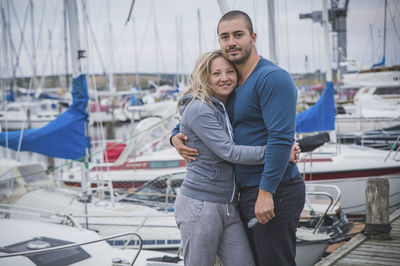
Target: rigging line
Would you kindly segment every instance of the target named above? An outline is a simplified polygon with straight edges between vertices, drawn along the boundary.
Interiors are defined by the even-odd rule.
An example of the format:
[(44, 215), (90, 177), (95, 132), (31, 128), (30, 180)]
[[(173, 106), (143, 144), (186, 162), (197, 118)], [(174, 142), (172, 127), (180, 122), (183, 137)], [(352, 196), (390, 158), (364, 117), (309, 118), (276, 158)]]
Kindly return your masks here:
[(105, 66), (100, 50), (97, 41), (96, 36), (94, 33), (90, 19), (90, 18), (87, 13), (86, 5), (85, 1), (82, 2), (83, 6), (83, 16), (85, 20), (87, 26), (88, 26), (90, 34), (92, 38), (95, 48), (97, 54), (99, 58), (103, 73), (106, 73)]
[[(116, 60), (119, 60), (119, 65), (122, 65), (122, 57), (121, 55), (122, 51), (122, 47), (120, 50), (120, 47), (121, 45), (126, 43), (125, 40), (126, 40), (127, 32), (128, 29), (125, 27), (124, 26), (122, 30), (119, 34), (117, 39), (116, 46), (113, 50), (116, 51)], [(123, 75), (123, 79), (125, 79), (126, 81), (125, 75)], [(110, 33), (113, 34), (113, 31)]]
[(256, 0), (253, 0), (252, 3), (253, 10), (254, 16), (254, 32), (258, 32), (258, 25), (256, 17), (256, 10), (257, 12), (256, 4)]
[[(380, 3), (381, 2), (377, 1), (377, 5), (375, 9), (375, 16), (373, 20), (372, 29), (376, 24), (377, 18), (380, 11), (379, 6), (380, 8)], [(362, 55), (360, 63), (362, 66), (363, 62), (365, 62), (368, 50), (368, 46), (366, 45), (364, 49), (363, 55)], [(371, 42), (371, 50), (374, 49), (373, 44), (373, 42)], [(374, 58), (371, 59), (374, 60)]]
[[(24, 21), (23, 23), (23, 27), (21, 28), (15, 6), (13, 1), (11, 1), (11, 7), (14, 14), (15, 15), (18, 28), (19, 29), (21, 34), (20, 39), (20, 43), (18, 48), (18, 52), (15, 51), (15, 49), (10, 30), (8, 31), (9, 35), (10, 42), (13, 50), (16, 57), (16, 63), (13, 70), (13, 77), (15, 73), (16, 74), (17, 70), (20, 69), (22, 75), (22, 69), (18, 67), (20, 66), (19, 61), (22, 50), (22, 47), (24, 47), (27, 53), (29, 56), (29, 51), (26, 45), (25, 40), (25, 29), (27, 24), (27, 20), (29, 13), (29, 2), (27, 2), (27, 4)], [(32, 57), (28, 56), (28, 59), (31, 64), (32, 68), (33, 66), (33, 62)]]
[[(312, 57), (312, 67), (313, 71), (315, 71), (316, 65), (315, 57), (316, 59), (315, 50), (315, 44), (316, 40), (315, 39), (313, 23), (310, 23), (311, 33), (311, 43), (312, 49), (311, 53)], [(310, 10), (313, 10), (313, 0), (311, 0), (311, 6)]]
[(160, 56), (161, 60), (161, 68), (164, 70), (162, 71), (166, 71), (165, 62), (164, 54), (163, 51), (161, 43), (162, 45), (162, 43), (160, 39), (158, 27), (157, 20), (156, 12), (155, 10), (153, 11), (154, 19), (155, 31), (156, 43), (158, 43), (157, 48), (158, 46), (158, 52)]
[[(40, 20), (39, 29), (38, 37), (36, 46), (35, 46), (37, 51), (38, 49), (39, 51), (39, 47), (41, 46), (41, 37), (43, 29), (43, 25), (44, 15), (46, 7), (46, 2), (45, 0), (43, 6), (42, 11), (42, 15)], [(56, 10), (57, 10), (59, 2), (57, 2)], [(52, 25), (54, 25), (53, 23)]]
[(130, 19), (133, 9), (135, 1), (136, 0), (132, 0), (132, 1), (129, 12), (128, 17), (125, 23), (125, 27), (127, 25)]
[(395, 7), (396, 10), (398, 15), (400, 15), (400, 11), (399, 11), (398, 7), (400, 3), (400, 1), (397, 1)]
[(395, 22), (394, 24), (394, 20), (390, 7), (388, 3), (387, 7), (392, 21), (395, 31), (397, 37), (400, 42), (399, 32), (397, 30)]
[[(50, 51), (49, 51), (46, 56), (44, 64), (42, 71), (42, 74), (40, 78), (40, 79), (37, 90), (38, 89), (41, 90), (44, 83), (45, 75), (45, 71), (47, 67), (48, 62), (51, 54)], [(58, 18), (58, 14), (59, 5), (60, 1), (58, 1), (56, 5), (55, 11), (53, 19), (53, 23), (50, 25), (55, 25), (56, 19)], [(41, 46), (39, 45), (39, 43), (37, 47)], [(52, 75), (54, 74), (53, 72)]]
[[(95, 98), (96, 108), (98, 112), (99, 110), (99, 99), (96, 82), (95, 75), (91, 75), (91, 79), (93, 84), (94, 90), (93, 90), (95, 94)], [(100, 133), (101, 139), (102, 140), (104, 141), (106, 139), (105, 137), (103, 124), (100, 120), (100, 125), (97, 133)], [(106, 154), (106, 162), (108, 162), (108, 158)], [(109, 170), (108, 166), (107, 165), (107, 170)]]
[(150, 22), (152, 16), (151, 15), (151, 11), (153, 8), (154, 4), (154, 0), (151, 1), (150, 10), (150, 15), (148, 17), (147, 24), (146, 22), (146, 27), (144, 32), (144, 36), (143, 36), (141, 45), (140, 50), (139, 57), (137, 59), (137, 64), (139, 67), (140, 60), (143, 53), (144, 43), (145, 43), (147, 32), (150, 30), (148, 30)]
[(285, 0), (284, 4), (285, 14), (285, 27), (286, 39), (287, 45), (286, 43), (287, 52), (286, 56), (287, 60), (287, 65), (288, 63), (287, 69), (290, 74), (290, 47), (289, 34), (288, 23), (288, 19), (287, 12), (288, 14), (287, 7), (287, 0)]
[[(18, 146), (17, 151), (16, 160), (19, 161), (19, 157), (21, 152), (20, 150), (22, 145), (23, 132), (24, 133), (26, 118), (28, 117), (25, 117), (22, 122), (20, 137), (18, 142)], [(28, 95), (30, 95), (33, 84), (34, 77), (31, 77), (30, 80), (28, 90)], [(29, 120), (29, 117), (28, 118)]]

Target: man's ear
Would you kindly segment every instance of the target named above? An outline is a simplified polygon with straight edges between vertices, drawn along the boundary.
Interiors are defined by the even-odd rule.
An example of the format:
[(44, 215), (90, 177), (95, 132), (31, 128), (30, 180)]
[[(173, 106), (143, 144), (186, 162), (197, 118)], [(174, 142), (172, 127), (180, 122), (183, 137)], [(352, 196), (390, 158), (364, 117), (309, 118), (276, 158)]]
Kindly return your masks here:
[(257, 37), (257, 35), (258, 34), (254, 33), (251, 35), (251, 39), (254, 46), (255, 45)]

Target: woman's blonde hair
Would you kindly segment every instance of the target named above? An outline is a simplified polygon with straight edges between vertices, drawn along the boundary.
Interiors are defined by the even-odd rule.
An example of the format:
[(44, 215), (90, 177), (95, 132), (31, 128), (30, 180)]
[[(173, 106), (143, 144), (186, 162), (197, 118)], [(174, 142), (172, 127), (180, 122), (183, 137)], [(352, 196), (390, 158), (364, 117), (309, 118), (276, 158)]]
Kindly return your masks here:
[[(214, 94), (214, 92), (210, 86), (209, 82), (210, 78), (211, 64), (216, 58), (223, 57), (221, 50), (216, 50), (205, 53), (199, 57), (196, 63), (194, 68), (189, 76), (189, 87), (185, 91), (182, 96), (190, 94), (192, 99), (190, 100), (197, 98), (203, 101), (211, 102), (211, 98)], [(232, 65), (235, 69), (236, 73), (238, 73), (233, 63)], [(180, 99), (179, 97), (178, 104), (179, 106)]]

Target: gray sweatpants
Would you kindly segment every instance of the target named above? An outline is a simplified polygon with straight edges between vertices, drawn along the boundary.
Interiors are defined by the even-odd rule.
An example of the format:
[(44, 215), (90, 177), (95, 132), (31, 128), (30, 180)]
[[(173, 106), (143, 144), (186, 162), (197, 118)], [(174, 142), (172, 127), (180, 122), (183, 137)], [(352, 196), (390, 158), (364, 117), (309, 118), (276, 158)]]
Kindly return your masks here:
[(230, 266), (253, 266), (254, 262), (248, 241), (236, 207), (232, 204), (223, 204), (197, 200), (186, 196), (179, 192), (175, 202), (175, 218), (181, 234), (181, 239), (183, 248), (184, 264), (190, 266), (213, 266), (216, 260), (217, 254), (223, 265)]

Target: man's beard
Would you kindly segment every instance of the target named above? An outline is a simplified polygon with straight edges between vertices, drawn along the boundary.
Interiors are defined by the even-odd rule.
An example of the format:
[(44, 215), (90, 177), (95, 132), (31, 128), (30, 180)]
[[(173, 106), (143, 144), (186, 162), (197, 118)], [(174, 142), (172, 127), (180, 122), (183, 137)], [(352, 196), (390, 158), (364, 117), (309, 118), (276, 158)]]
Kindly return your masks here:
[[(250, 56), (251, 52), (251, 47), (248, 49), (240, 49), (239, 52), (240, 52), (239, 54), (240, 56), (238, 58), (232, 57), (229, 55), (229, 51), (228, 49), (226, 53), (227, 55), (227, 59), (231, 61), (232, 63), (237, 64), (242, 64), (246, 62)], [(234, 50), (235, 48), (231, 49), (229, 50)], [(243, 54), (242, 52), (243, 50)]]

